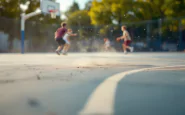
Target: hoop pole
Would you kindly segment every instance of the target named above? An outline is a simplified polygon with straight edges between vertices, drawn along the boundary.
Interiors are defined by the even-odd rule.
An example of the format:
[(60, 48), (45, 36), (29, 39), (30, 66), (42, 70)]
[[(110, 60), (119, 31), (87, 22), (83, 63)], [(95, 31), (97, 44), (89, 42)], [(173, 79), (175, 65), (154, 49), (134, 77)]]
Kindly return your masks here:
[(21, 53), (24, 54), (24, 47), (25, 33), (25, 21), (24, 16), (25, 18), (25, 14), (24, 12), (21, 16)]
[(25, 15), (25, 20), (26, 20), (34, 16), (41, 14), (41, 11), (37, 11), (39, 12), (33, 12)]
[(41, 14), (41, 11), (37, 11), (39, 12), (33, 12), (28, 14), (22, 13), (21, 16), (21, 53), (24, 54), (24, 49), (25, 49), (24, 45), (25, 37), (25, 22), (27, 19), (37, 15)]

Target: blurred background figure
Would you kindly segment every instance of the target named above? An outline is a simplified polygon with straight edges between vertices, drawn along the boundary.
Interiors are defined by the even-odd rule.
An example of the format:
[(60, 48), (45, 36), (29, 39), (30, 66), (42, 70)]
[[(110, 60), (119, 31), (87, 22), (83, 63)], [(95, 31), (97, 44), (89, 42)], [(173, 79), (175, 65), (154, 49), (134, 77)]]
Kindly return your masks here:
[(110, 51), (111, 50), (111, 46), (110, 41), (108, 38), (104, 38), (104, 45), (105, 51)]
[(134, 47), (132, 47), (130, 46), (132, 41), (129, 33), (127, 30), (126, 26), (122, 26), (121, 28), (123, 32), (123, 36), (120, 38), (125, 40), (124, 41), (123, 47), (125, 55), (127, 53), (127, 49), (129, 49), (131, 53), (132, 51), (133, 53)]

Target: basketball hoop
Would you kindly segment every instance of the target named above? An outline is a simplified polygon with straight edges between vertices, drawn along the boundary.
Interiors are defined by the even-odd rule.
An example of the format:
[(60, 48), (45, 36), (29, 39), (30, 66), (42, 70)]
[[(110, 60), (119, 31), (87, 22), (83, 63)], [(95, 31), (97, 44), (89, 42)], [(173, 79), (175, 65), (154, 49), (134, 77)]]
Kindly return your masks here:
[(51, 14), (51, 18), (54, 19), (56, 18), (56, 14), (58, 10), (49, 10), (50, 14)]
[(40, 8), (42, 12), (46, 14), (50, 14), (52, 19), (55, 19), (57, 17), (55, 16), (60, 16), (60, 10), (59, 12), (60, 8), (60, 3), (55, 2), (50, 0), (41, 0), (41, 4)]

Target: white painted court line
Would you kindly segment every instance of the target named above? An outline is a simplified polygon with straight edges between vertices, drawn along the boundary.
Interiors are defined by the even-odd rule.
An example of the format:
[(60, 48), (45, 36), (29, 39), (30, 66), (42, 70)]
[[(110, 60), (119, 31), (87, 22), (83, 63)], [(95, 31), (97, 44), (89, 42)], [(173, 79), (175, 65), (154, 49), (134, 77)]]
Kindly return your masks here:
[(116, 74), (116, 75), (111, 76), (101, 83), (94, 91), (89, 98), (86, 104), (79, 114), (80, 115), (113, 115), (114, 113), (115, 96), (118, 83), (119, 83), (119, 81), (128, 75), (143, 71), (150, 70), (158, 69), (162, 68), (171, 67), (184, 67), (185, 65), (177, 65), (175, 66), (170, 66), (160, 67), (146, 68), (134, 70), (129, 71)]

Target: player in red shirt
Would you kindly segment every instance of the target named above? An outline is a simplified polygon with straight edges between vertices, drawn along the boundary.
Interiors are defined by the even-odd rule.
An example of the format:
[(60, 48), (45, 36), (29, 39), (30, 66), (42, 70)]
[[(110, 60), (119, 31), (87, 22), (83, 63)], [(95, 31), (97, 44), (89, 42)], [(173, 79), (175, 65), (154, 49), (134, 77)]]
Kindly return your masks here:
[(60, 54), (60, 53), (62, 49), (62, 48), (66, 43), (63, 39), (63, 38), (67, 31), (66, 26), (68, 25), (65, 23), (61, 23), (61, 27), (57, 29), (57, 31), (55, 33), (55, 39), (59, 46), (58, 47), (56, 50), (56, 52), (59, 56)]

